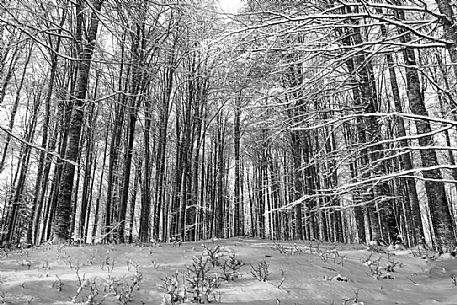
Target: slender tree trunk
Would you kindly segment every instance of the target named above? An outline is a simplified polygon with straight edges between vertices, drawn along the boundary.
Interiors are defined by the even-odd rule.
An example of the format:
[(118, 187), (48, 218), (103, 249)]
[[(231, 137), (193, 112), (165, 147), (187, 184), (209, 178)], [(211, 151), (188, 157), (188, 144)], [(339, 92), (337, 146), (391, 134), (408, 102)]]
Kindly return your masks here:
[[(98, 111), (94, 102), (89, 107), (89, 115), (87, 119), (85, 134), (87, 134), (86, 143), (86, 147), (84, 165), (85, 166), (82, 192), (81, 199), (81, 203), (79, 219), (79, 227), (75, 233), (75, 235), (79, 236), (81, 241), (86, 242), (87, 239), (89, 226), (88, 227), (92, 206), (92, 199), (94, 180), (97, 164), (97, 159), (96, 154), (97, 146), (95, 143), (95, 129)], [(94, 99), (96, 98), (99, 84), (99, 74), (97, 71), (95, 84), (92, 95)]]
[(189, 96), (186, 100), (181, 137), (182, 136), (180, 153), (181, 165), (182, 171), (180, 177), (181, 180), (179, 189), (180, 199), (178, 227), (178, 233), (182, 240), (187, 240), (187, 219), (189, 214), (188, 208), (190, 204), (189, 199), (190, 192), (189, 190), (191, 182), (190, 174), (190, 170), (192, 150), (192, 123), (191, 118), (192, 108), (195, 100), (193, 84), (189, 84), (190, 89)]
[[(107, 188), (104, 228), (106, 236), (105, 235), (106, 240), (110, 240), (111, 236), (112, 223), (113, 219), (112, 214), (117, 202), (116, 199), (119, 194), (118, 180), (119, 170), (119, 154), (123, 128), (124, 126), (124, 121), (127, 99), (126, 95), (118, 94), (116, 102), (114, 106), (114, 124), (110, 142), (109, 161), (108, 167)], [(124, 63), (125, 53), (126, 33), (123, 33), (121, 44), (121, 59), (119, 76), (118, 81), (118, 90), (122, 92), (123, 88), (126, 92), (128, 89), (128, 81), (131, 69), (131, 65), (127, 65), (128, 69), (125, 73), (124, 71), (126, 64)]]
[(234, 151), (235, 173), (234, 196), (234, 235), (237, 236), (241, 235), (242, 231), (243, 231), (241, 227), (243, 224), (241, 216), (243, 212), (243, 204), (241, 200), (241, 190), (240, 155), (240, 143), (241, 137), (240, 124), (241, 108), (240, 104), (241, 100), (241, 90), (239, 96), (235, 98), (234, 124)]
[[(137, 118), (140, 99), (138, 99), (137, 102), (133, 101), (130, 105), (130, 110), (128, 132), (127, 146), (126, 149), (127, 150), (124, 156), (124, 173), (122, 185), (122, 193), (121, 204), (119, 213), (118, 226), (118, 242), (124, 243), (124, 232), (126, 217), (126, 213), (128, 204), (129, 192), (130, 177), (131, 167), (133, 155), (133, 148), (135, 132), (135, 126)], [(149, 194), (150, 186), (144, 190)], [(149, 215), (142, 215), (142, 216), (149, 220)], [(150, 204), (150, 198), (148, 194), (148, 200), (146, 204)], [(145, 228), (148, 232), (149, 225)], [(146, 170), (151, 171), (148, 167)], [(148, 145), (150, 143), (144, 143)], [(146, 162), (147, 164), (150, 162)]]
[(197, 97), (201, 102), (201, 104), (195, 106), (196, 110), (193, 117), (195, 143), (195, 147), (190, 168), (191, 168), (191, 199), (190, 197), (192, 210), (189, 216), (189, 222), (193, 220), (193, 228), (189, 236), (191, 240), (199, 240), (199, 216), (201, 211), (202, 199), (199, 192), (199, 176), (200, 154), (202, 143), (202, 132), (203, 110), (206, 97), (206, 84), (203, 80), (198, 86)]
[[(8, 128), (12, 131), (14, 126), (16, 116), (19, 105), (20, 99), (25, 78), (29, 62), (32, 55), (33, 45), (30, 45), (29, 51), (25, 62), (21, 78), (18, 86), (16, 91), (16, 95), (10, 117), (10, 120)], [(11, 135), (7, 134), (2, 156), (0, 162), (0, 173), (3, 171), (8, 150), (9, 145), (11, 140)]]
[[(18, 166), (20, 169), (18, 178), (15, 181), (15, 186), (14, 193), (11, 204), (11, 212), (8, 221), (8, 229), (6, 237), (6, 241), (10, 242), (14, 240), (18, 243), (22, 236), (13, 234), (19, 221), (19, 212), (20, 208), (26, 206), (23, 194), (30, 164), (31, 145), (23, 144), (22, 147), (20, 156), (21, 156), (20, 162)], [(36, 126), (38, 119), (38, 115), (41, 99), (42, 90), (34, 93), (32, 116), (31, 120), (27, 128), (26, 135), (26, 142), (32, 142), (35, 134)]]
[[(424, 170), (423, 175), (426, 180), (425, 184), (431, 217), (432, 225), (435, 232), (435, 239), (434, 243), (439, 250), (454, 249), (456, 242), (454, 232), (453, 220), (450, 214), (449, 207), (443, 183), (438, 181), (442, 179), (442, 175), (439, 169)], [(409, 100), (412, 113), (424, 116), (428, 116), (423, 95), (421, 88), (421, 83), (417, 67), (415, 50), (407, 46), (403, 50), (403, 57), (405, 62), (407, 94)], [(431, 149), (420, 150), (422, 165), (426, 168), (438, 165), (437, 155), (435, 151)], [(430, 122), (424, 119), (415, 121), (416, 130), (419, 135), (430, 133), (432, 130)], [(419, 145), (426, 147), (433, 144), (433, 137), (429, 135), (419, 137)], [(410, 34), (402, 28), (397, 29), (401, 35), (400, 40), (403, 43), (408, 44), (412, 39)], [(446, 9), (446, 5), (449, 1), (437, 1), (440, 9), (443, 14), (449, 13)], [(401, 20), (405, 20), (405, 16), (403, 11), (395, 11), (396, 17)], [(396, 2), (401, 5), (401, 0)]]
[[(350, 74), (349, 83), (352, 88), (353, 97), (355, 106), (367, 113), (374, 113), (378, 111), (379, 105), (371, 59), (363, 54), (359, 54), (351, 58), (346, 60), (346, 66)], [(366, 179), (383, 171), (382, 165), (377, 162), (381, 157), (382, 146), (376, 144), (380, 136), (380, 131), (376, 117), (357, 118), (357, 142), (361, 145), (357, 176), (360, 175), (360, 179)], [(364, 214), (365, 238), (368, 240), (375, 240), (380, 238), (380, 227), (378, 223), (378, 216), (376, 200), (384, 195), (386, 187), (384, 183), (381, 185), (377, 185), (371, 190), (367, 187), (359, 191), (358, 198), (359, 202), (364, 204), (363, 210)], [(354, 22), (355, 27), (347, 28), (341, 33), (344, 44), (348, 46), (363, 44), (362, 34), (355, 21)], [(345, 7), (345, 13), (352, 13), (351, 8)], [(370, 149), (365, 146), (368, 144), (374, 145)], [(366, 202), (374, 202), (367, 205)]]
[(135, 214), (135, 208), (137, 195), (139, 186), (141, 182), (142, 169), (142, 165), (143, 159), (139, 156), (140, 160), (139, 160), (136, 165), (135, 176), (132, 194), (130, 201), (130, 207), (129, 228), (129, 243), (133, 243), (133, 233)]
[[(51, 163), (49, 159), (52, 157), (42, 150), (40, 153), (38, 170), (33, 202), (32, 204), (33, 208), (32, 218), (33, 218), (31, 231), (32, 235), (29, 241), (38, 244), (38, 234), (39, 224), (43, 206), (43, 198), (46, 191), (47, 181)], [(51, 60), (51, 65), (50, 74), (45, 102), (45, 115), (42, 130), (42, 139), (41, 146), (45, 151), (48, 147), (48, 143), (51, 112), (51, 100), (54, 88), (58, 64), (58, 55), (53, 53), (50, 54)], [(57, 53), (59, 52), (61, 39), (59, 37), (56, 44), (55, 51)], [(60, 26), (62, 26), (66, 19), (66, 14), (63, 14)], [(55, 145), (55, 139), (53, 139), (54, 145), (49, 145), (52, 150)]]
[[(177, 34), (174, 38), (174, 42), (172, 50), (168, 57), (168, 67), (164, 68), (163, 75), (164, 80), (163, 83), (162, 94), (160, 95), (159, 118), (159, 127), (158, 125), (159, 133), (157, 142), (156, 167), (156, 172), (155, 179), (156, 183), (154, 199), (155, 204), (154, 217), (154, 225), (153, 236), (155, 240), (161, 239), (165, 241), (165, 236), (159, 236), (161, 219), (159, 218), (161, 211), (165, 211), (164, 203), (165, 203), (164, 183), (166, 167), (167, 130), (168, 129), (169, 111), (171, 100), (171, 96), (176, 65), (176, 47), (178, 36)], [(167, 213), (162, 213), (162, 221), (164, 224), (167, 217)]]
[[(435, 239), (434, 243), (439, 250), (446, 250), (453, 249), (456, 244), (453, 227), (453, 221), (451, 217), (445, 191), (444, 184), (440, 182), (442, 175), (439, 169), (432, 169), (423, 171), (423, 175), (426, 180), (425, 184), (431, 217), (432, 224), (435, 234)], [(404, 59), (406, 66), (406, 73), (407, 93), (412, 113), (424, 116), (428, 116), (423, 95), (421, 91), (419, 74), (416, 67), (417, 66), (414, 51), (413, 49), (407, 48), (403, 52)], [(435, 151), (431, 149), (420, 150), (422, 164), (424, 168), (435, 167), (438, 163), (437, 156)], [(419, 135), (431, 133), (432, 129), (429, 121), (425, 120), (415, 120), (416, 131)], [(433, 144), (433, 137), (429, 135), (419, 137), (419, 145), (425, 147)], [(404, 40), (408, 42), (408, 37)]]
[[(304, 190), (301, 171), (301, 150), (300, 139), (296, 131), (292, 131), (291, 138), (291, 146), (293, 162), (293, 166), (294, 196), (294, 200), (300, 200), (304, 194)], [(295, 229), (295, 234), (294, 239), (300, 239), (300, 240), (304, 238), (303, 232), (303, 228), (302, 217), (303, 219), (302, 210), (302, 206), (301, 202), (297, 202), (294, 207)]]
[(216, 147), (217, 157), (217, 172), (216, 176), (217, 186), (217, 194), (215, 212), (215, 236), (219, 238), (224, 238), (224, 216), (225, 212), (224, 205), (224, 191), (223, 184), (225, 172), (224, 159), (224, 133), (223, 114), (221, 113), (218, 121), (219, 125), (218, 126)]
[(94, 152), (93, 152), (95, 144), (94, 141), (94, 132), (95, 122), (94, 117), (95, 113), (95, 104), (91, 104), (89, 112), (88, 125), (92, 127), (87, 131), (85, 158), (84, 166), (85, 165), (83, 184), (82, 190), (81, 203), (80, 213), (79, 218), (79, 226), (77, 235), (83, 240), (85, 241), (85, 237), (87, 236), (86, 227), (86, 218), (90, 213), (90, 209), (88, 209), (90, 194), (90, 186), (92, 183), (93, 178), (92, 175), (92, 169), (94, 161)]
[[(109, 125), (111, 124), (107, 124), (106, 129), (104, 136), (105, 140), (106, 138), (105, 144), (102, 163), (101, 170), (100, 178), (98, 188), (98, 195), (95, 201), (95, 205), (94, 218), (92, 230), (91, 243), (95, 243), (95, 242), (97, 235), (97, 228), (99, 224), (100, 214), (100, 204), (102, 193), (103, 180), (104, 176), (108, 149), (108, 140), (107, 140), (109, 132), (110, 127)], [(111, 112), (109, 117), (108, 122), (111, 122)]]
[[(2, 82), (0, 85), (0, 105), (2, 104), (6, 95), (7, 88), (16, 69), (16, 67), (19, 57), (20, 51), (22, 50), (20, 45), (15, 48), (13, 53), (10, 52), (11, 50), (12, 44), (17, 42), (11, 40), (7, 45), (3, 44), (0, 37), (0, 80)], [(3, 34), (5, 29), (4, 22), (0, 26), (2, 38), (3, 38)], [(9, 66), (7, 63), (7, 56), (9, 52), (12, 55), (9, 61)], [(8, 66), (6, 74), (4, 70)], [(21, 34), (18, 38), (18, 41), (21, 37)], [(13, 32), (11, 35), (15, 34)]]
[[(411, 210), (412, 220), (410, 226), (413, 230), (414, 244), (422, 240), (424, 236), (422, 224), (420, 206), (414, 178), (405, 178), (405, 182), (408, 193), (409, 207), (406, 207)], [(393, 96), (395, 111), (401, 113), (403, 112), (397, 80), (397, 76), (394, 67), (395, 64), (391, 54), (386, 54), (387, 58), (390, 80)], [(405, 170), (413, 170), (413, 164), (410, 152), (402, 156), (400, 162)], [(406, 137), (406, 132), (403, 118), (401, 116), (397, 116), (397, 131), (399, 137)], [(408, 140), (401, 140), (400, 142), (401, 146), (406, 147), (408, 146)]]
[[(80, 237), (75, 233), (76, 219), (76, 215), (78, 200), (80, 184), (81, 176), (81, 167), (82, 169), (81, 160), (82, 157), (80, 152), (77, 157), (77, 169), (75, 174), (76, 176), (72, 192), (71, 201), (70, 227), (70, 236), (75, 240)], [(84, 131), (84, 127), (83, 125), (81, 136), (79, 147), (83, 147), (86, 140), (86, 134)]]
[[(306, 143), (303, 142), (304, 135), (299, 131), (293, 130), (295, 131), (291, 131), (290, 141), (293, 163), (293, 169), (294, 201), (295, 199), (294, 212), (295, 224), (294, 239), (306, 239), (306, 233), (304, 230), (303, 215), (303, 209), (302, 198), (306, 192), (306, 182), (303, 178), (302, 163), (306, 147)], [(303, 75), (302, 66), (294, 63), (294, 58), (289, 58), (293, 62), (289, 64), (284, 86), (291, 88), (294, 92), (291, 97), (297, 101), (290, 105), (287, 111), (289, 120), (293, 123), (298, 123), (300, 114), (306, 110), (305, 108), (299, 91), (296, 91), (298, 86), (300, 86), (303, 80)]]

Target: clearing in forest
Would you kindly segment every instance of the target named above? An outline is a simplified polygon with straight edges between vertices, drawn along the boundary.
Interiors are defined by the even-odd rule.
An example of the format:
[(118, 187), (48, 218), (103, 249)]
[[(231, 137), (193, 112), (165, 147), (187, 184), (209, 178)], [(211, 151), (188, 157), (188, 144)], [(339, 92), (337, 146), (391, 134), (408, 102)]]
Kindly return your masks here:
[(0, 255), (0, 304), (190, 304), (194, 303), (239, 304), (291, 304), (380, 304), (457, 304), (457, 265), (454, 257), (436, 258), (426, 251), (419, 249), (398, 250), (385, 248), (369, 249), (363, 246), (310, 242), (275, 242), (263, 240), (231, 239), (225, 240), (191, 242), (179, 244), (123, 245), (102, 245), (77, 247), (49, 246), (5, 252)]

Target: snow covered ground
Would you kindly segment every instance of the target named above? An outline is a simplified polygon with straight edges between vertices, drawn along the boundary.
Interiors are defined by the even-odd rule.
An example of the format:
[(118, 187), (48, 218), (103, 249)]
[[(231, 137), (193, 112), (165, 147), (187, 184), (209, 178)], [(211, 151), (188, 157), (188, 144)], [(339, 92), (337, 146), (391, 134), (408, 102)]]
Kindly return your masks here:
[[(186, 264), (190, 268), (201, 266), (206, 273), (207, 279), (200, 281), (204, 291), (210, 285), (207, 298), (199, 298), (203, 302), (230, 304), (278, 304), (282, 305), (329, 304), (457, 304), (457, 261), (452, 257), (429, 258), (432, 254), (420, 249), (369, 251), (362, 245), (324, 244), (305, 242), (283, 242), (277, 243), (263, 240), (231, 239), (177, 244), (139, 245), (105, 245), (74, 247), (45, 246), (20, 251), (0, 252), (0, 304), (172, 304), (171, 299), (185, 298), (190, 301), (196, 293), (191, 284), (193, 274), (187, 275)], [(267, 281), (259, 281), (251, 274), (264, 260), (268, 266)], [(227, 268), (228, 280), (224, 279), (223, 262), (244, 262), (233, 269)]]

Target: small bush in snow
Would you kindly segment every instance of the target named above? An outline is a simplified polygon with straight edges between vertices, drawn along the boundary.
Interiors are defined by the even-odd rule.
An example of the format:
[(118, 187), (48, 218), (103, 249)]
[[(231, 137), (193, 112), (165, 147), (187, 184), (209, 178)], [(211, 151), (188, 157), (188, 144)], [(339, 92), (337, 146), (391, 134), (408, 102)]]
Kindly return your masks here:
[(259, 281), (263, 281), (263, 282), (267, 281), (269, 275), (270, 275), (268, 263), (264, 260), (265, 261), (259, 262), (256, 266), (252, 266), (251, 264), (251, 274)]
[(222, 271), (224, 279), (228, 281), (236, 279), (239, 275), (239, 270), (244, 264), (244, 262), (236, 258), (235, 257), (234, 255), (230, 255), (229, 257), (225, 259), (220, 263), (220, 267)]

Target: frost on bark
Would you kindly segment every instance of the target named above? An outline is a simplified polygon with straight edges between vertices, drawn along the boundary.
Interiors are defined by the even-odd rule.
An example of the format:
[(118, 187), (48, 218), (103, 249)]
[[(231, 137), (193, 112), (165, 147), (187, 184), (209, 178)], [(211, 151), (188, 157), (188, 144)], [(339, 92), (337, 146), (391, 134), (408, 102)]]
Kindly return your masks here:
[[(435, 234), (435, 238), (434, 242), (436, 247), (441, 250), (446, 248), (455, 246), (455, 240), (452, 217), (449, 211), (449, 207), (444, 185), (441, 181), (443, 176), (438, 168), (423, 171), (423, 175), (426, 180), (425, 185), (432, 224)], [(410, 104), (411, 112), (424, 117), (428, 116), (423, 93), (421, 87), (421, 83), (417, 67), (415, 50), (407, 46), (403, 51), (403, 57), (405, 62), (407, 94)], [(432, 130), (430, 121), (422, 119), (415, 121), (416, 130), (419, 135), (424, 135), (418, 138), (419, 145), (424, 147), (431, 146), (434, 144), (433, 136), (429, 135)], [(438, 163), (436, 151), (432, 149), (421, 149), (420, 154), (423, 168), (429, 168), (436, 167)], [(402, 35), (401, 42), (406, 43), (411, 42), (410, 34), (399, 31)], [(404, 15), (402, 12), (398, 13), (400, 19), (405, 19)]]
[[(80, 149), (79, 144), (83, 121), (84, 113), (83, 113), (89, 79), (89, 75), (93, 51), (94, 50), (99, 20), (97, 16), (101, 8), (103, 1), (95, 1), (91, 4), (94, 10), (91, 14), (90, 22), (90, 26), (87, 33), (87, 43), (82, 48), (82, 57), (79, 64), (76, 85), (73, 110), (70, 126), (68, 145), (65, 156), (65, 160), (71, 161), (64, 164), (59, 190), (55, 218), (53, 226), (54, 233), (53, 242), (58, 243), (68, 240), (70, 233), (71, 199), (73, 188), (73, 182), (75, 174), (75, 165)], [(77, 5), (81, 5), (83, 1), (78, 1)], [(82, 29), (76, 29), (77, 31)], [(77, 25), (82, 26), (82, 24)]]
[(452, 6), (450, 0), (436, 0), (440, 13), (444, 15), (441, 19), (446, 37), (449, 41), (447, 48), (454, 66), (453, 68), (455, 77), (457, 78), (457, 28), (456, 20)]

